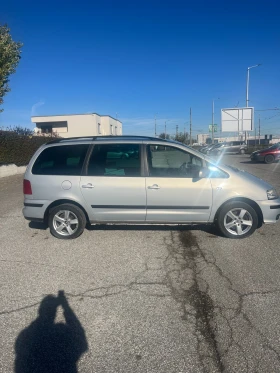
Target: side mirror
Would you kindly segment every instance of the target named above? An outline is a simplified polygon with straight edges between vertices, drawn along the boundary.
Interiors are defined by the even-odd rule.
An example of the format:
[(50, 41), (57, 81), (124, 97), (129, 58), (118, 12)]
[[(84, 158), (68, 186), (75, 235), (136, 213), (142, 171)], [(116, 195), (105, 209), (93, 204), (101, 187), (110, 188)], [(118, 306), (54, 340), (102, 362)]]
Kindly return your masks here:
[(198, 177), (201, 178), (207, 178), (209, 175), (209, 169), (205, 167), (204, 167), (200, 169)]

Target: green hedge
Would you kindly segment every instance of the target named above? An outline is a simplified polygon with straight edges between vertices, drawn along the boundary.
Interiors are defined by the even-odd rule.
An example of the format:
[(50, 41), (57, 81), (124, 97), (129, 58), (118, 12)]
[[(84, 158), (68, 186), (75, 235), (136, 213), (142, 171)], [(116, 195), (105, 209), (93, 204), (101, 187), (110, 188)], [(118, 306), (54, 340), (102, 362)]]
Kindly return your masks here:
[(52, 140), (52, 139), (47, 137), (33, 136), (22, 136), (10, 131), (0, 131), (0, 164), (14, 164), (18, 166), (23, 166), (28, 164), (32, 156), (39, 147), (44, 144)]

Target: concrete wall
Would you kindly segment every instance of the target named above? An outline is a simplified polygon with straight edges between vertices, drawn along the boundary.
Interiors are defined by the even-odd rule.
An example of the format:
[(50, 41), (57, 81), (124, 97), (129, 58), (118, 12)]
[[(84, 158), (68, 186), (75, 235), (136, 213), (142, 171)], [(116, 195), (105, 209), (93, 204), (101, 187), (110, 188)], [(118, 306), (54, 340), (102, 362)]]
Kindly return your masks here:
[[(122, 135), (122, 123), (119, 121), (109, 116), (101, 116), (97, 114), (78, 114), (76, 115), (68, 115), (48, 116), (32, 117), (32, 122), (36, 124), (37, 127), (43, 125), (52, 125), (52, 123), (55, 123), (55, 127), (53, 130), (60, 136), (65, 138), (72, 137), (92, 136), (105, 135), (111, 135), (111, 128), (113, 131), (112, 135)], [(58, 125), (59, 122), (64, 122), (67, 121), (67, 128), (59, 128)]]

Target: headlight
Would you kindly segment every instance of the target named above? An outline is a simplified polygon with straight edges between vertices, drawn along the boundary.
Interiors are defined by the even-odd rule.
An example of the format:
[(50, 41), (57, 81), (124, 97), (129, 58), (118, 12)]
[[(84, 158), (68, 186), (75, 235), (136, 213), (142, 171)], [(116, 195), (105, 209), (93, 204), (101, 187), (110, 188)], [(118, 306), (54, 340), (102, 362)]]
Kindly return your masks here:
[(267, 190), (267, 196), (268, 200), (278, 199), (276, 198), (278, 198), (278, 194), (276, 190), (274, 189), (269, 189), (271, 190)]

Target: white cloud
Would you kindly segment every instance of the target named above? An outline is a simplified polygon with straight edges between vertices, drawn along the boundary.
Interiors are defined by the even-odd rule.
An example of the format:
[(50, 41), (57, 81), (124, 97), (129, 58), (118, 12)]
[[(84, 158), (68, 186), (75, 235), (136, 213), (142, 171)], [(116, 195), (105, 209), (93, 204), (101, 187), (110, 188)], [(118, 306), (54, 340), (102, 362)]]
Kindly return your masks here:
[(31, 116), (36, 116), (37, 114), (36, 108), (37, 109), (39, 107), (44, 105), (45, 103), (45, 101), (44, 100), (40, 100), (40, 101), (34, 104), (31, 109)]

